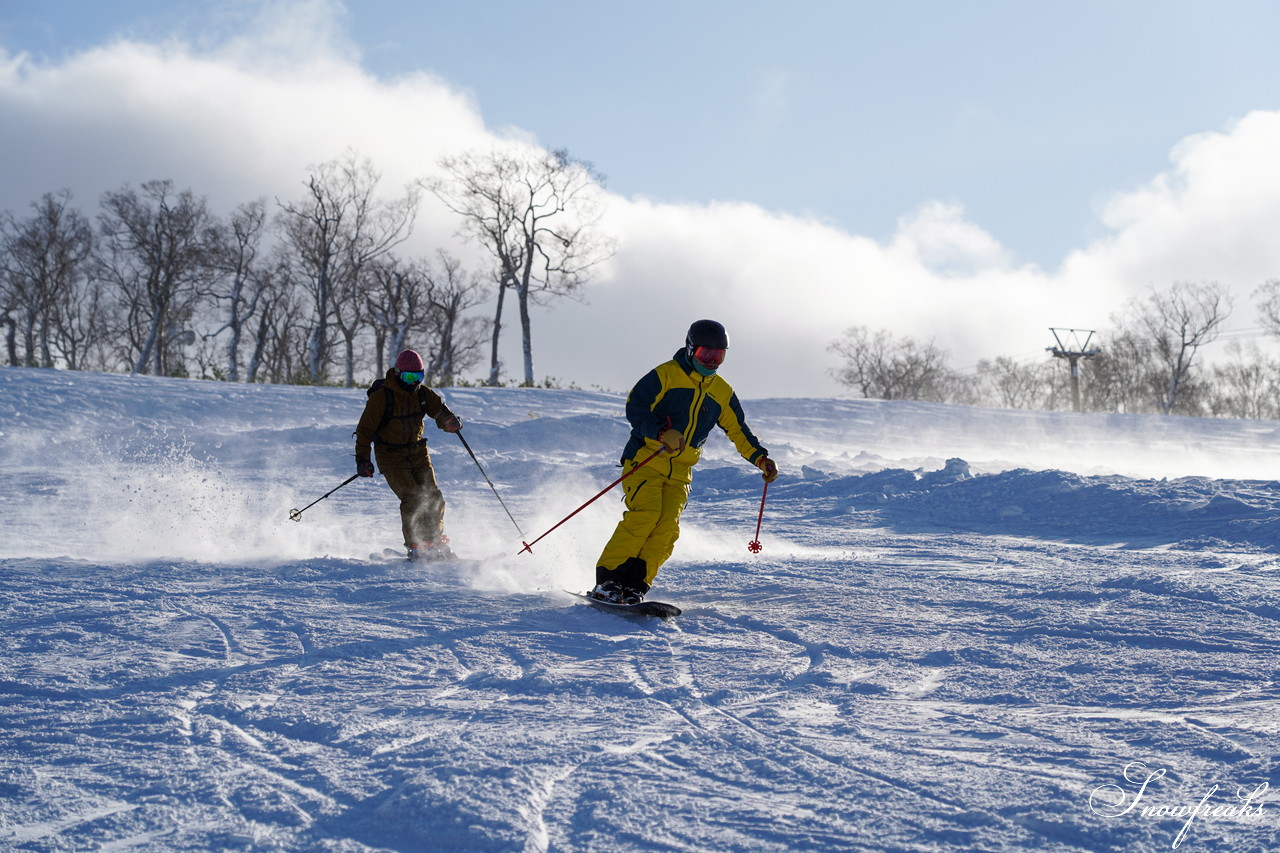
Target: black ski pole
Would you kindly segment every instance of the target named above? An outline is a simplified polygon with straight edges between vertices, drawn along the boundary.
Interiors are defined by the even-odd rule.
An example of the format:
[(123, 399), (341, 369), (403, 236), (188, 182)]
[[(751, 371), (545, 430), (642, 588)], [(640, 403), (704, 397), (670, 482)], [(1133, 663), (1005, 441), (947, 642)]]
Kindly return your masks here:
[(333, 489), (302, 509), (290, 509), (289, 518), (296, 522), (300, 522), (302, 513), (308, 509), (331, 495), (360, 476), (359, 474), (353, 475)]
[(504, 502), (474, 453), (460, 430), (454, 434), (456, 434), (462, 443), (464, 447), (475, 463), (486, 481), (520, 534), (523, 539), (525, 535)]

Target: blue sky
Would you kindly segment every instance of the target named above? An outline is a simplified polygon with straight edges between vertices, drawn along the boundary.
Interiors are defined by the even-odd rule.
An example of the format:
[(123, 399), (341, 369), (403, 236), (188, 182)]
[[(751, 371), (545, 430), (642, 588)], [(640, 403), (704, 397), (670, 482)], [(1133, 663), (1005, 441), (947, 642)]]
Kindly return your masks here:
[[(1206, 135), (1235, 139), (1242, 120), (1280, 109), (1280, 64), (1272, 42), (1280, 27), (1280, 4), (1259, 2), (811, 2), (489, 3), (302, 0), (298, 2), (75, 2), (0, 1), (0, 48), (22, 61), (13, 86), (28, 89), (39, 71), (71, 67), (84, 51), (127, 41), (160, 46), (180, 41), (189, 54), (221, 57), (220, 45), (262, 29), (263, 8), (285, 9), (284, 19), (382, 88), (425, 74), (466, 103), (493, 136), (522, 135), (589, 160), (606, 176), (609, 190), (631, 203), (660, 206), (664, 224), (687, 211), (717, 235), (745, 225), (732, 215), (708, 224), (710, 205), (744, 203), (789, 226), (797, 220), (845, 239), (830, 263), (859, 263), (865, 240), (889, 253), (907, 243), (938, 279), (928, 286), (951, 295), (957, 268), (973, 292), (989, 293), (983, 274), (1033, 268), (1037, 279), (1005, 284), (1034, 304), (1056, 299), (1063, 307), (1024, 319), (1042, 338), (1048, 325), (1102, 326), (1128, 295), (1175, 278), (1209, 278), (1239, 285), (1243, 306), (1251, 289), (1280, 270), (1270, 257), (1218, 266), (1138, 259), (1145, 248), (1127, 250), (1108, 292), (1086, 294), (1068, 273), (1074, 253), (1098, 257), (1093, 248), (1181, 241), (1177, 233), (1145, 234), (1143, 226), (1161, 219), (1147, 207), (1153, 192), (1171, 192), (1185, 215), (1190, 200), (1181, 152)], [(981, 356), (1027, 351), (1036, 336), (999, 341), (1000, 350), (978, 352), (974, 343), (1001, 337), (940, 326), (955, 315), (944, 304), (937, 318), (899, 328)], [(864, 315), (854, 299), (849, 319), (884, 324), (904, 313), (881, 305)], [(258, 39), (259, 58), (296, 35), (286, 26)], [(759, 301), (769, 293), (738, 282), (732, 291)], [(957, 240), (964, 262), (941, 270), (935, 257), (954, 258)], [(89, 166), (68, 154), (67, 174), (83, 175)], [(108, 185), (155, 176), (102, 174)], [(787, 321), (790, 332), (805, 331), (799, 316)], [(821, 299), (839, 284), (826, 283), (816, 291)], [(0, 208), (26, 203), (2, 197)], [(168, 163), (166, 150), (149, 162)]]

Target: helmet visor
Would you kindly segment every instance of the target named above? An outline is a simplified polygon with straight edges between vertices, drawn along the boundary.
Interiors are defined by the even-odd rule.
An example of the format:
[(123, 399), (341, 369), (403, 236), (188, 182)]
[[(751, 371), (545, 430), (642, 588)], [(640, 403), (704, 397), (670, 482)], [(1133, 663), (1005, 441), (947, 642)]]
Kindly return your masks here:
[(700, 346), (694, 348), (693, 358), (705, 367), (712, 369), (718, 368), (723, 363), (726, 353), (726, 349)]

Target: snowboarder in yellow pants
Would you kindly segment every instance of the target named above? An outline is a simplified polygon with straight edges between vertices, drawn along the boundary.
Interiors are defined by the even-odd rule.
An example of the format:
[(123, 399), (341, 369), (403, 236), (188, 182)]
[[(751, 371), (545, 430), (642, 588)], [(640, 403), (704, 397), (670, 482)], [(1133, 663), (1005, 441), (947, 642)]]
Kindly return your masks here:
[(663, 453), (625, 479), (625, 512), (597, 562), (595, 597), (621, 603), (636, 603), (644, 598), (661, 567), (671, 555), (679, 535), (679, 520), (687, 501), (694, 466), (700, 459), (701, 449), (714, 425), (725, 431), (743, 458), (760, 468), (768, 483), (777, 478), (777, 466), (748, 427), (740, 403), (731, 386), (717, 372), (729, 347), (725, 327), (713, 320), (700, 320), (691, 325), (683, 349), (640, 379), (628, 396), (625, 412), (633, 430), (622, 455), (622, 465), (629, 473), (658, 450)]

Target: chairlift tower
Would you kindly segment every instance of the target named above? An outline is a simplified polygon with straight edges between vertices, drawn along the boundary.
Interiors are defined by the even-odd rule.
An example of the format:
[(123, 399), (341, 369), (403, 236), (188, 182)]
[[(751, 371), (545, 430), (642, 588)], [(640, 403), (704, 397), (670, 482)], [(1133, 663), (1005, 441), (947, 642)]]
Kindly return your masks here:
[(1096, 347), (1090, 350), (1090, 343), (1096, 331), (1058, 328), (1049, 328), (1055, 338), (1056, 346), (1045, 348), (1056, 358), (1064, 358), (1068, 360), (1070, 370), (1073, 405), (1073, 411), (1078, 412), (1082, 411), (1079, 381), (1079, 360), (1097, 355), (1100, 350)]

